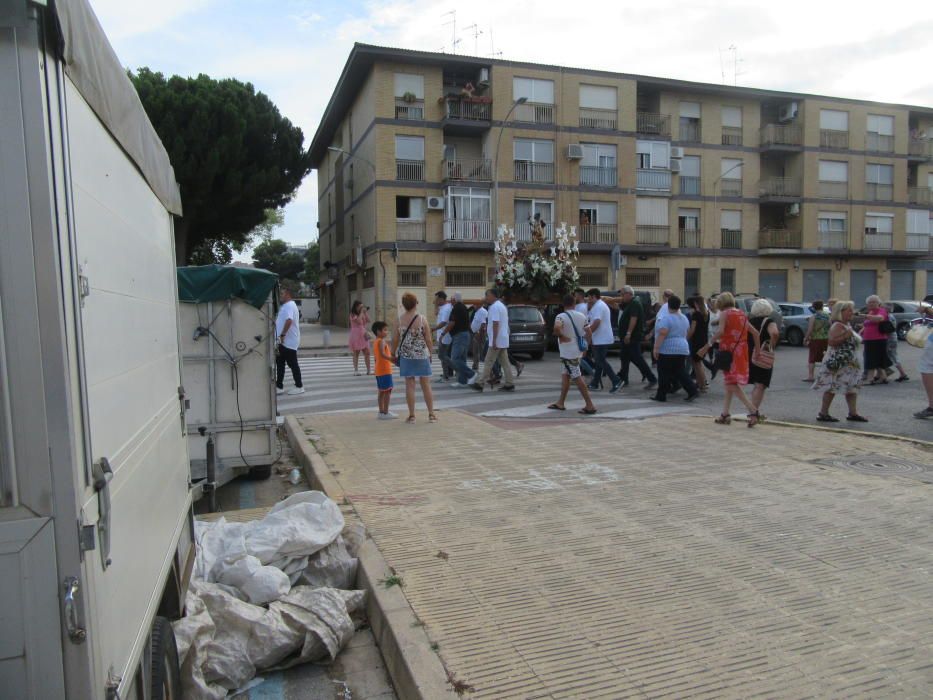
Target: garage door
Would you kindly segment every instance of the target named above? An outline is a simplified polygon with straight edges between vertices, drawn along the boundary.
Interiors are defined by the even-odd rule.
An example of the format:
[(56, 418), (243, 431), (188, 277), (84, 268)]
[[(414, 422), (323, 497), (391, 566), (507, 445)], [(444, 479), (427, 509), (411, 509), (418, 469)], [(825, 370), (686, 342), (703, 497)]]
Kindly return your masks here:
[(872, 270), (853, 270), (850, 277), (851, 281), (850, 289), (856, 308), (860, 308), (865, 305), (867, 297), (877, 293), (876, 275), (876, 271)]
[(803, 301), (811, 302), (815, 300), (820, 300), (827, 301), (831, 296), (831, 270), (805, 270), (803, 272)]
[(914, 298), (915, 280), (915, 272), (912, 270), (895, 270), (891, 272), (891, 299), (909, 300)]
[(777, 301), (783, 301), (787, 300), (787, 270), (759, 270), (759, 294)]

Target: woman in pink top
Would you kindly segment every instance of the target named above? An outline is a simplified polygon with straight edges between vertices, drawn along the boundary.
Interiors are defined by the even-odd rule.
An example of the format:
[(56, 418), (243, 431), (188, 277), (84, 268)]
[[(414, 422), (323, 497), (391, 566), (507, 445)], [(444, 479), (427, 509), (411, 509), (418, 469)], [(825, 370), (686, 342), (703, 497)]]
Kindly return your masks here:
[(357, 300), (352, 304), (349, 320), (350, 325), (349, 348), (353, 354), (354, 375), (361, 376), (358, 368), (360, 352), (365, 355), (366, 375), (371, 375), (370, 362), (370, 350), (367, 335), (367, 328), (370, 323), (370, 319), (368, 315), (368, 308), (364, 306), (361, 301)]
[(863, 368), (865, 373), (865, 377), (871, 384), (888, 383), (885, 370), (891, 364), (887, 354), (887, 340), (888, 334), (881, 331), (879, 327), (882, 322), (889, 321), (889, 311), (882, 305), (880, 297), (871, 294), (866, 300), (867, 309), (866, 318), (862, 330), (862, 336), (864, 348)]

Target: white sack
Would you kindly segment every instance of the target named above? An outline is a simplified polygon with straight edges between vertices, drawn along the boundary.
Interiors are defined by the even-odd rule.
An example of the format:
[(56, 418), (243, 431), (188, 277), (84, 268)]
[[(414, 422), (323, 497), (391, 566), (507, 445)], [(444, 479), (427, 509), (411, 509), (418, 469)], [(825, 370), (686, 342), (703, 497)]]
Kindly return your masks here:
[(300, 582), (316, 587), (327, 587), (341, 589), (351, 589), (355, 584), (358, 565), (358, 560), (349, 553), (342, 536), (338, 536), (336, 540), (309, 559), (307, 566), (301, 576)]
[(291, 583), (287, 574), (281, 570), (272, 566), (263, 566), (256, 557), (248, 555), (221, 570), (217, 583), (235, 587), (244, 594), (249, 602), (258, 605), (271, 602), (280, 598), (290, 590)]

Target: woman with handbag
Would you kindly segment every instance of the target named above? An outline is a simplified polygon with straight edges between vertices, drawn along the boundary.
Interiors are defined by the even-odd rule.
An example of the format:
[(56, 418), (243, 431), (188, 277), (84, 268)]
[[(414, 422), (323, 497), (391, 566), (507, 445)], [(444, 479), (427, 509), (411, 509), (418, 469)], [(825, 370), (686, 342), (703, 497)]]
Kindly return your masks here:
[(760, 408), (765, 392), (769, 387), (773, 372), (774, 358), (774, 353), (779, 341), (779, 331), (777, 323), (770, 317), (773, 312), (771, 304), (766, 299), (759, 299), (754, 302), (749, 313), (749, 325), (759, 331), (760, 339), (760, 347), (757, 353), (753, 352), (754, 348), (750, 339), (748, 344), (751, 355), (751, 362), (749, 372), (749, 383), (753, 385), (751, 400), (757, 410), (759, 422), (765, 420), (765, 416), (760, 413)]
[(433, 345), (431, 329), (426, 318), (417, 311), (418, 300), (414, 294), (407, 292), (401, 298), (404, 312), (399, 318), (399, 323), (395, 330), (393, 338), (393, 355), (397, 358), (401, 377), (405, 379), (406, 397), (409, 413), (406, 423), (415, 423), (415, 381), (419, 380), (431, 423), (437, 422), (437, 418), (434, 412), (433, 397), (430, 381), (432, 371), (431, 360), (433, 353)]
[(858, 391), (862, 383), (861, 369), (858, 357), (858, 348), (861, 338), (850, 325), (855, 312), (854, 302), (850, 301), (839, 301), (833, 306), (831, 318), (832, 323), (828, 338), (828, 348), (812, 389), (823, 391), (822, 404), (817, 418), (818, 422), (838, 422), (838, 419), (830, 415), (829, 410), (836, 393), (844, 393), (849, 411), (847, 419), (852, 422), (868, 422), (857, 410)]
[(890, 332), (895, 332), (895, 328), (890, 319), (890, 313), (882, 304), (880, 297), (872, 295), (866, 298), (867, 311), (861, 335), (864, 342), (864, 366), (865, 378), (871, 384), (888, 384), (886, 370), (890, 365), (887, 350), (887, 339)]
[(760, 337), (757, 329), (749, 325), (746, 314), (735, 306), (734, 296), (728, 292), (722, 292), (717, 298), (717, 306), (720, 311), (719, 327), (702, 350), (705, 355), (714, 343), (719, 342), (719, 348), (714, 361), (717, 368), (723, 372), (725, 391), (723, 411), (715, 420), (716, 424), (727, 425), (731, 423), (730, 407), (733, 397), (738, 398), (748, 410), (748, 427), (754, 427), (759, 421), (759, 415), (755, 406), (746, 395), (742, 387), (749, 382), (749, 345), (746, 338), (751, 335), (754, 353), (760, 350)]

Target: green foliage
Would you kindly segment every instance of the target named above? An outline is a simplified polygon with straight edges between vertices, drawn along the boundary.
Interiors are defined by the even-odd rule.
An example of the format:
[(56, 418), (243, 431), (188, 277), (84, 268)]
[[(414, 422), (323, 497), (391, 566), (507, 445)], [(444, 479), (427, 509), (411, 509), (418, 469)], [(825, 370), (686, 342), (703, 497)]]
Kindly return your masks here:
[(268, 270), (277, 274), (281, 280), (299, 280), (305, 268), (305, 259), (300, 253), (289, 252), (287, 243), (279, 239), (270, 239), (259, 244), (253, 251), (252, 255), (255, 267)]
[(320, 247), (319, 242), (315, 241), (309, 245), (304, 261), (304, 282), (309, 285), (315, 286), (319, 283), (320, 269)]
[(230, 262), (234, 251), (241, 252), (249, 243), (256, 228), (268, 223), (267, 211), (279, 209), (289, 202), (311, 166), (309, 153), (303, 148), (303, 132), (283, 116), (269, 99), (250, 84), (233, 79), (216, 80), (202, 74), (196, 78), (168, 77), (141, 67), (131, 78), (149, 117), (169, 154), (181, 191), (185, 216), (176, 223), (176, 235), (184, 245), (185, 263)]
[(267, 209), (264, 213), (264, 221), (251, 231), (251, 238), (257, 238), (263, 241), (271, 240), (274, 230), (284, 224), (284, 211), (281, 209)]

